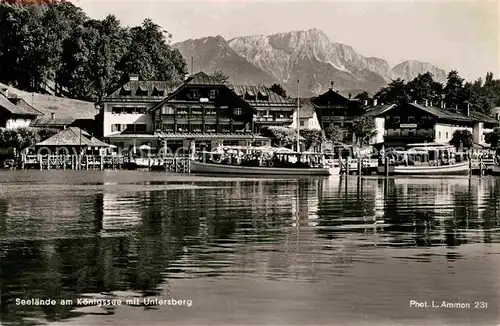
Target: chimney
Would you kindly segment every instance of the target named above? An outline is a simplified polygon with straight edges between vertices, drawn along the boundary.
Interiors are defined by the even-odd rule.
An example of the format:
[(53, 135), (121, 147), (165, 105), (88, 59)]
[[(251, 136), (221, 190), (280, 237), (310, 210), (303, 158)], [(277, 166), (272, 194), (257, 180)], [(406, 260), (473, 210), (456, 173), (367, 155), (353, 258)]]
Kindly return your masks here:
[(368, 106), (368, 100), (364, 100), (364, 106)]
[(428, 106), (428, 101), (426, 98), (425, 102), (425, 106), (428, 107), (429, 105)]
[(129, 81), (138, 81), (139, 79), (139, 75), (135, 74), (131, 74), (129, 77)]
[(443, 110), (445, 108), (445, 104), (444, 101), (442, 101), (440, 102), (440, 106)]
[(51, 114), (51, 119), (54, 120), (55, 118), (55, 114), (53, 111)]
[(377, 106), (378, 99), (377, 101), (377, 99), (373, 99), (373, 106)]
[(414, 104), (418, 104), (417, 100), (414, 100)]
[(335, 82), (331, 81), (331, 85), (329, 89), (332, 90), (333, 90), (334, 83)]

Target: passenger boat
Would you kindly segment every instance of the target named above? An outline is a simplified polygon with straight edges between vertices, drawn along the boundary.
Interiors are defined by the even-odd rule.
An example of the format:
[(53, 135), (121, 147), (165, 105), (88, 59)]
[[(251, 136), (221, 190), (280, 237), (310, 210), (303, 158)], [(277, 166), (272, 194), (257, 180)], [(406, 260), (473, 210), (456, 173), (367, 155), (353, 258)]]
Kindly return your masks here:
[[(469, 163), (464, 154), (458, 154), (453, 146), (443, 145), (414, 144), (408, 151), (388, 151), (386, 155), (389, 160), (388, 169), (390, 175), (467, 175), (469, 172)], [(378, 168), (378, 172), (382, 174), (386, 174), (386, 164), (385, 166), (384, 158)]]
[(197, 159), (191, 161), (191, 165), (190, 169), (192, 173), (236, 174), (255, 175), (278, 175), (319, 176), (340, 175), (340, 168), (325, 163), (324, 155), (322, 153), (294, 152), (288, 149), (268, 147), (235, 147), (229, 147), (219, 148), (213, 152), (202, 152)]

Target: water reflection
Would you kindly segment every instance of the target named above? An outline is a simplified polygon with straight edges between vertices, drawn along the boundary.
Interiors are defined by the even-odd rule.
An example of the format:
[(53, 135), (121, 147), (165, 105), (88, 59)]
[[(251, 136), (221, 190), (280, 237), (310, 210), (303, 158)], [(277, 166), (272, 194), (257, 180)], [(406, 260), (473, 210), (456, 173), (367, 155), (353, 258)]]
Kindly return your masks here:
[[(37, 189), (19, 191), (20, 182), (4, 183), (0, 195), (0, 280), (2, 324), (35, 325), (45, 321), (65, 320), (93, 314), (113, 315), (117, 311), (112, 307), (92, 309), (60, 305), (44, 307), (15, 305), (15, 298), (75, 299), (84, 297), (167, 297), (172, 294), (171, 287), (181, 280), (201, 282), (207, 279), (244, 282), (249, 278), (258, 278), (272, 282), (298, 284), (334, 283), (355, 288), (360, 279), (359, 266), (387, 265), (387, 272), (396, 272), (391, 266), (399, 261), (409, 261), (415, 264), (448, 264), (446, 273), (456, 274), (455, 266), (475, 253), (492, 254), (500, 243), (499, 226), (500, 179), (455, 179), (351, 178), (287, 180), (185, 180), (154, 180), (155, 189), (144, 189), (144, 184), (124, 174), (121, 180), (115, 174), (110, 185), (105, 174), (91, 180), (73, 180), (65, 188), (39, 179)], [(498, 259), (495, 264), (477, 266), (477, 281), (486, 286), (498, 273)], [(399, 292), (384, 291), (378, 293), (385, 301), (401, 300), (406, 285), (401, 283)], [(367, 304), (368, 311), (375, 311), (380, 303)], [(499, 299), (497, 291), (488, 295), (492, 302)], [(488, 314), (498, 317), (498, 310), (491, 309)], [(489, 283), (487, 289), (498, 288), (498, 284)], [(316, 314), (331, 315), (323, 309)], [(424, 282), (419, 287), (433, 288)], [(92, 187), (80, 187), (92, 181)], [(339, 300), (337, 294), (327, 300)], [(423, 272), (435, 273), (434, 267), (427, 271)], [(142, 310), (147, 307), (131, 307)]]

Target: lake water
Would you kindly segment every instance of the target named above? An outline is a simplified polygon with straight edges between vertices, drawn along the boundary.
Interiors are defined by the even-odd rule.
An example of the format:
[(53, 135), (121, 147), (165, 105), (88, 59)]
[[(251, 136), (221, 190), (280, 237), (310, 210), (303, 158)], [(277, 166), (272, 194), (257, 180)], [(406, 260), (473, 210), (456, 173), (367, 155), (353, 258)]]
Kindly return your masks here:
[[(500, 179), (490, 178), (347, 178), (265, 179), (196, 177), (132, 171), (0, 171), (0, 325), (385, 325), (500, 325)], [(36, 305), (21, 300), (52, 299), (56, 304)], [(467, 308), (440, 307), (443, 301), (471, 306)], [(114, 301), (109, 305), (99, 306), (97, 299)]]

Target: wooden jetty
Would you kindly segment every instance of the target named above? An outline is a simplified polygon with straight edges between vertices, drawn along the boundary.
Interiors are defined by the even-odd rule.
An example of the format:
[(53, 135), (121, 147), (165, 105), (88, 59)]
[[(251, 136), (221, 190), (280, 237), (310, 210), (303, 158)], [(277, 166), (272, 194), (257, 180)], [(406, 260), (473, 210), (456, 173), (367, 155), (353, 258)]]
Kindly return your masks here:
[(21, 161), (21, 168), (24, 169), (36, 168), (42, 170), (93, 170), (116, 169), (137, 169), (158, 170), (164, 170), (169, 172), (190, 173), (190, 159), (187, 157), (165, 157), (129, 158), (128, 156), (110, 155), (106, 155), (102, 156), (98, 155), (23, 155)]

